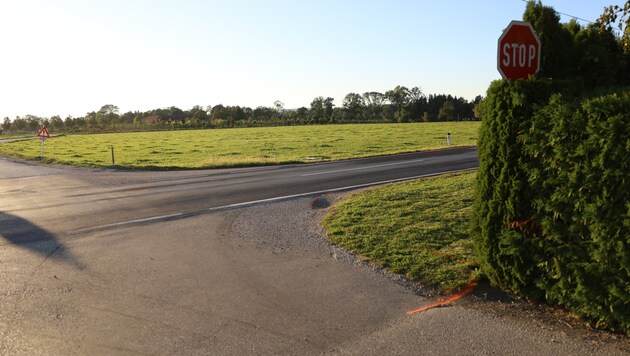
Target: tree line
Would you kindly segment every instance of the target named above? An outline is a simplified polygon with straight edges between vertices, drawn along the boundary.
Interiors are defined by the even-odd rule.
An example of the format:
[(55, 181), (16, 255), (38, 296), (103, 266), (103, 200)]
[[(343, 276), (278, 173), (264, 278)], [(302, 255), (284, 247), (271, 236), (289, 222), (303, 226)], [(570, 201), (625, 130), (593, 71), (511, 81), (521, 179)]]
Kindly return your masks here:
[(104, 105), (97, 111), (88, 112), (84, 117), (67, 117), (63, 120), (60, 116), (44, 117), (28, 115), (12, 119), (5, 117), (2, 126), (4, 133), (34, 131), (44, 126), (54, 131), (67, 132), (104, 132), (168, 128), (218, 128), (322, 124), (397, 122), (461, 121), (479, 119), (479, 112), (476, 108), (483, 98), (479, 95), (472, 101), (451, 95), (437, 94), (425, 95), (419, 87), (408, 88), (400, 85), (385, 92), (348, 93), (343, 99), (341, 105), (337, 106), (333, 98), (320, 96), (314, 98), (308, 108), (286, 109), (281, 101), (275, 101), (271, 107), (261, 106), (256, 108), (218, 105), (205, 107), (197, 105), (186, 111), (174, 106), (142, 112), (137, 111), (121, 113), (116, 105), (110, 104)]

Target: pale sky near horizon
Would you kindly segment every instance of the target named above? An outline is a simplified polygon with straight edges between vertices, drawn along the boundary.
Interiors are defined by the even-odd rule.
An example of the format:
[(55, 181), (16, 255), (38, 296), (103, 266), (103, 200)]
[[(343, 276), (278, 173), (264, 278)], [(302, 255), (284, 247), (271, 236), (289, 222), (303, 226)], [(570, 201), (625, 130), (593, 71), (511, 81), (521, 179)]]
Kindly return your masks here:
[[(347, 93), (384, 92), (398, 85), (421, 88), (425, 94), (450, 94), (471, 100), (478, 95), (483, 95), (491, 81), (500, 78), (496, 65), (497, 39), (511, 20), (521, 20), (526, 4), (521, 0), (456, 1), (288, 0), (251, 1), (141, 0), (0, 0), (0, 118), (33, 115), (48, 117), (55, 115), (80, 117), (107, 104), (118, 105), (121, 113), (176, 106), (185, 110), (197, 105), (272, 106), (275, 100), (283, 101), (285, 108), (308, 107), (316, 96), (333, 97), (338, 107)], [(542, 3), (564, 13), (594, 22), (607, 5), (625, 3), (620, 0), (547, 0)], [(562, 15), (562, 23), (571, 19)]]

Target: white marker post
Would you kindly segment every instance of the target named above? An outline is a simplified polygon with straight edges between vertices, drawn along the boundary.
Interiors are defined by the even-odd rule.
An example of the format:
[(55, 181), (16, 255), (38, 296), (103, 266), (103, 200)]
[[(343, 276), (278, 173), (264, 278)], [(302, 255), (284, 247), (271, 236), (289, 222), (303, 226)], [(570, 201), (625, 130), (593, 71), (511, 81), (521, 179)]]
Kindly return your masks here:
[(451, 145), (451, 139), (450, 132), (448, 132), (447, 135), (447, 144), (449, 148)]

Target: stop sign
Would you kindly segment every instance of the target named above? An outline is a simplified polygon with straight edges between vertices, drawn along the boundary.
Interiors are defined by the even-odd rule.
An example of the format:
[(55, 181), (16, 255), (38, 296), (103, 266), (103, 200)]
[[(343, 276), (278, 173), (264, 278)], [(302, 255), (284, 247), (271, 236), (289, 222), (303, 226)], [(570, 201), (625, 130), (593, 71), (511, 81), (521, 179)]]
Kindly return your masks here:
[(529, 75), (533, 75), (540, 70), (541, 44), (530, 23), (519, 21), (512, 21), (499, 38), (498, 43), (498, 59), (497, 67), (503, 78), (510, 80), (523, 79), (527, 79)]

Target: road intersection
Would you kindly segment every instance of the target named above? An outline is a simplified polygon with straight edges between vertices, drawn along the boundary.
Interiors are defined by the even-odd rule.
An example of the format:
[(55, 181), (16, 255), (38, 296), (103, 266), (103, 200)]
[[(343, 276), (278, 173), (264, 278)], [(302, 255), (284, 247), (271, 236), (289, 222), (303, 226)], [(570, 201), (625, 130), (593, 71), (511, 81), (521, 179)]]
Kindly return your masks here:
[(313, 204), (314, 200), (334, 202), (339, 193), (383, 182), (474, 168), (478, 165), (475, 149), (461, 149), (320, 164), (205, 171), (131, 172), (51, 166), (0, 159), (0, 354), (10, 354), (474, 354), (574, 354), (578, 353), (623, 354), (628, 351), (628, 339), (605, 336), (592, 337), (591, 331), (508, 316), (500, 316), (464, 302), (409, 317), (405, 312), (432, 301), (384, 271), (366, 265), (357, 258), (327, 243), (318, 224), (327, 204)]

